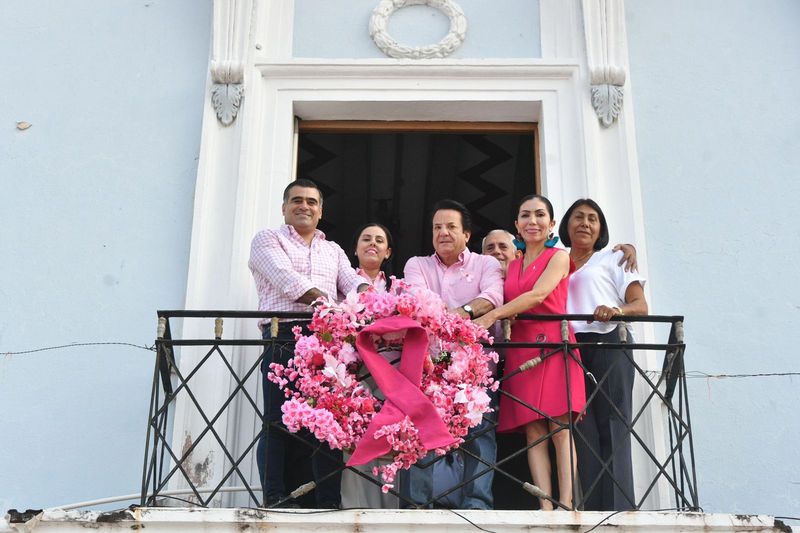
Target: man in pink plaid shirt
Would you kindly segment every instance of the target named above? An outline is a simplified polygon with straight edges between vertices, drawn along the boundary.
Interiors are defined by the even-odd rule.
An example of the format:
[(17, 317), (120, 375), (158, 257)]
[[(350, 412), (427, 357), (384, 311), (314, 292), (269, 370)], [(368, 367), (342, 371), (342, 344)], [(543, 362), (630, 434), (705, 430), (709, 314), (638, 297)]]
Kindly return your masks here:
[[(345, 294), (368, 286), (364, 279), (356, 274), (340, 245), (325, 239), (325, 234), (316, 228), (322, 215), (322, 193), (313, 181), (301, 179), (290, 183), (284, 191), (282, 209), (285, 224), (276, 230), (270, 229), (259, 232), (252, 241), (249, 264), (259, 294), (259, 310), (281, 312), (308, 312), (312, 303), (319, 297), (336, 297), (337, 291)], [(298, 507), (297, 503), (286, 496), (305, 479), (291, 479), (303, 470), (294, 463), (307, 461), (309, 446), (313, 449), (311, 456), (311, 468), (317, 485), (314, 492), (317, 508), (339, 508), (341, 500), (340, 492), (341, 472), (336, 472), (342, 460), (341, 451), (334, 451), (309, 434), (301, 435), (307, 446), (288, 433), (281, 423), (281, 406), (285, 400), (284, 393), (273, 383), (265, 380), (264, 397), (266, 427), (260, 436), (257, 451), (257, 462), (266, 506)], [(265, 375), (271, 362), (285, 363), (293, 355), (291, 347), (284, 348), (283, 343), (267, 345), (261, 369)], [(287, 341), (295, 339), (290, 329), (296, 325), (305, 326), (304, 322), (283, 320), (280, 324), (277, 339)], [(271, 339), (271, 333), (262, 320), (263, 339)]]

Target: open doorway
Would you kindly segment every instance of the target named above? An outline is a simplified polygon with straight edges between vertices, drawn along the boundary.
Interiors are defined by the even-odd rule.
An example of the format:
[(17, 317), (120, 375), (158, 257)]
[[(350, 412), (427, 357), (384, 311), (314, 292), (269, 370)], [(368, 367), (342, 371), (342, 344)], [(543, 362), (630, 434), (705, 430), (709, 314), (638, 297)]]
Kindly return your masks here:
[(394, 236), (393, 270), (399, 277), (406, 261), (410, 256), (431, 254), (430, 209), (437, 200), (451, 198), (463, 202), (471, 212), (474, 226), (469, 248), (479, 252), (481, 238), (491, 229), (502, 228), (513, 230), (516, 203), (521, 197), (539, 190), (537, 123), (316, 121), (301, 121), (299, 125), (297, 177), (311, 179), (319, 184), (326, 198), (320, 228), (350, 254), (355, 230), (366, 222), (380, 222), (389, 228)]
[[(481, 239), (491, 229), (502, 228), (512, 231), (518, 202), (523, 196), (540, 191), (538, 156), (538, 132), (536, 123), (313, 121), (301, 121), (299, 125), (297, 178), (313, 179), (324, 193), (323, 217), (319, 226), (328, 238), (340, 244), (352, 259), (356, 229), (367, 222), (380, 222), (392, 231), (395, 243), (392, 270), (399, 278), (409, 256), (433, 254), (430, 219), (432, 206), (440, 199), (452, 198), (465, 204), (472, 214), (473, 231), (469, 246), (474, 252), (480, 252)], [(497, 459), (524, 481), (531, 482), (525, 454), (517, 453), (526, 445), (522, 434), (497, 435)], [(494, 480), (495, 509), (536, 509), (535, 499), (527, 496), (514, 481), (495, 475)]]

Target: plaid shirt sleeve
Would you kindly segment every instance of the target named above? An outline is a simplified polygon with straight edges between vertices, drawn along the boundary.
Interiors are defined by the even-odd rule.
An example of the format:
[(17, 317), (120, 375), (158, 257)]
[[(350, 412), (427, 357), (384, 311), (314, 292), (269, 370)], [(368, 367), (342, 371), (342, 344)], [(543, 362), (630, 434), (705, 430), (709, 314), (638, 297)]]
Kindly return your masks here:
[(261, 231), (254, 238), (251, 244), (251, 250), (249, 266), (255, 277), (260, 276), (288, 299), (295, 301), (314, 287), (313, 283), (306, 277), (296, 271), (292, 264), (287, 252), (281, 244), (277, 234), (272, 231)]
[(337, 287), (340, 293), (345, 295), (357, 289), (360, 285), (369, 283), (356, 273), (356, 271), (350, 263), (344, 251), (338, 244), (333, 243), (337, 249)]

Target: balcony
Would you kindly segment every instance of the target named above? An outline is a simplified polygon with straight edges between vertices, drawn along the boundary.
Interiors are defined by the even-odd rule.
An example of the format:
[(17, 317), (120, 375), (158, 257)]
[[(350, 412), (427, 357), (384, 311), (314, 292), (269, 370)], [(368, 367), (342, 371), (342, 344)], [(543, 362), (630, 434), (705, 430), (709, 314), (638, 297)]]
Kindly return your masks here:
[[(626, 317), (646, 338), (661, 338), (663, 343), (632, 342), (625, 327), (619, 326), (620, 342), (603, 346), (612, 348), (624, 346), (632, 351), (626, 362), (634, 368), (633, 408), (625, 433), (630, 436), (635, 491), (624, 511), (585, 511), (585, 505), (598, 490), (607, 490), (608, 478), (618, 488), (622, 483), (614, 477), (609, 460), (602, 461), (597, 480), (584, 478), (574, 484), (574, 507), (548, 513), (536, 511), (538, 497), (560, 506), (559, 501), (532, 483), (525, 460), (527, 449), (567, 429), (574, 437), (577, 453), (589, 453), (600, 459), (600, 452), (582, 443), (581, 423), (570, 420), (565, 423), (550, 419), (551, 431), (532, 443), (498, 434), (498, 453), (495, 462), (476, 457), (483, 466), (474, 477), (492, 472), (495, 510), (451, 509), (447, 498), (464, 483), (438, 488), (428, 502), (414, 503), (393, 489), (399, 505), (410, 509), (313, 509), (314, 482), (301, 476), (291, 488), (290, 498), (308, 508), (289, 509), (277, 507), (287, 501), (266, 503), (259, 480), (255, 458), (259, 437), (268, 432), (287, 432), (280, 424), (266, 424), (263, 409), (261, 368), (265, 346), (280, 344), (291, 350), (295, 341), (254, 339), (255, 322), (264, 320), (276, 330), (278, 319), (304, 319), (310, 315), (297, 313), (234, 312), (234, 311), (160, 311), (139, 505), (111, 512), (75, 510), (83, 504), (64, 509), (10, 511), (0, 531), (76, 531), (87, 527), (105, 531), (147, 528), (149, 532), (192, 530), (239, 531), (255, 528), (282, 531), (791, 531), (780, 521), (764, 515), (704, 514), (698, 499), (689, 405), (684, 367), (683, 318), (679, 316)], [(562, 342), (528, 343), (495, 342), (493, 348), (534, 347), (533, 357), (518, 368), (501, 368), (501, 381), (526, 371), (546, 357), (574, 358), (574, 351), (592, 347), (591, 343), (570, 343), (565, 335), (567, 320), (588, 320), (586, 315), (524, 316), (517, 319), (561, 321)], [(585, 414), (604, 400), (603, 377), (585, 374), (592, 393), (587, 393)], [(359, 479), (375, 485), (376, 492), (383, 482), (369, 473), (354, 472)], [(298, 449), (309, 446), (309, 441), (289, 432)], [(432, 467), (449, 459), (440, 456), (426, 466)], [(173, 331), (180, 328), (184, 338), (175, 338)], [(341, 462), (335, 470), (352, 470)], [(606, 489), (599, 488), (605, 474)]]
[[(223, 334), (225, 322), (264, 319), (276, 324), (278, 319), (308, 319), (303, 314), (214, 311), (159, 311), (159, 329), (140, 505), (150, 507), (176, 506), (268, 508), (253, 464), (259, 436), (271, 431), (286, 432), (298, 447), (309, 446), (308, 440), (287, 431), (281, 424), (265, 424), (260, 386), (264, 347), (275, 342), (291, 349), (292, 340), (227, 339)], [(689, 406), (684, 371), (683, 317), (673, 316), (626, 317), (627, 321), (662, 328), (664, 343), (629, 343), (627, 329), (620, 325), (620, 344), (604, 344), (606, 348), (628, 347), (635, 355), (626, 362), (634, 368), (636, 399), (628, 428), (633, 453), (636, 493), (630, 497), (626, 507), (635, 510), (699, 511)], [(565, 423), (549, 418), (552, 428), (543, 438), (529, 444), (523, 440), (517, 445), (513, 438), (500, 438), (497, 460), (492, 462), (477, 458), (484, 466), (474, 477), (493, 471), (496, 506), (501, 509), (536, 510), (536, 495), (561, 504), (532, 483), (524, 458), (528, 449), (562, 431), (569, 430), (583, 453), (593, 453), (601, 464), (599, 478), (574, 484), (574, 510), (582, 510), (586, 501), (601, 488), (602, 476), (618, 487), (623, 483), (613, 478), (610, 459), (602, 460), (601, 452), (586, 445), (579, 422), (572, 420)], [(495, 342), (494, 348), (532, 347), (542, 356), (572, 358), (575, 350), (588, 347), (591, 343), (571, 343), (567, 342), (527, 343)], [(201, 397), (207, 384), (197, 377), (211, 365), (218, 380), (231, 382), (228, 393), (211, 402)], [(416, 504), (392, 488), (402, 507), (449, 507), (448, 496), (462, 487), (458, 484), (438, 490), (427, 503)], [(172, 333), (175, 320), (209, 324), (206, 337), (176, 339)], [(607, 397), (602, 385), (604, 377), (587, 374), (587, 379), (601, 383), (588, 395), (584, 414)], [(260, 421), (254, 431), (244, 439), (241, 431), (232, 430), (232, 417)], [(314, 489), (314, 483), (309, 479), (290, 488), (292, 498), (300, 500)], [(519, 319), (559, 320), (566, 329), (566, 320), (588, 320), (587, 316), (528, 316)], [(359, 477), (380, 487), (382, 481), (368, 473), (356, 472)], [(192, 432), (177, 429), (188, 417), (196, 422)], [(526, 369), (505, 369), (501, 382)], [(209, 456), (223, 458), (214, 462), (214, 473), (208, 471)], [(420, 466), (431, 468), (446, 455)], [(222, 432), (219, 421), (228, 418)], [(180, 424), (173, 416), (180, 410)], [(342, 463), (339, 470), (349, 469)], [(497, 393), (508, 395), (502, 388)]]

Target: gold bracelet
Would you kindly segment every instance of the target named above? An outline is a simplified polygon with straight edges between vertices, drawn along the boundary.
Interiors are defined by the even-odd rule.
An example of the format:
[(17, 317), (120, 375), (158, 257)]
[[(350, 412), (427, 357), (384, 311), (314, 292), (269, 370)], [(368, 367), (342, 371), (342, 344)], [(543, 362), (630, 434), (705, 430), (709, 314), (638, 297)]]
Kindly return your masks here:
[(625, 313), (624, 313), (620, 307), (615, 306), (615, 307), (611, 308), (617, 311), (617, 312), (620, 316), (624, 316)]

